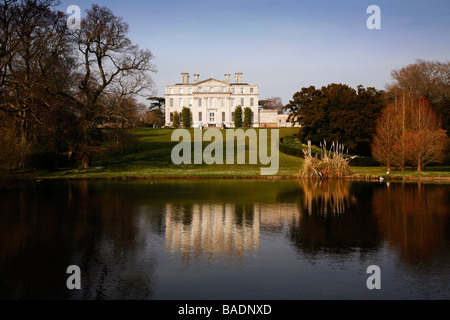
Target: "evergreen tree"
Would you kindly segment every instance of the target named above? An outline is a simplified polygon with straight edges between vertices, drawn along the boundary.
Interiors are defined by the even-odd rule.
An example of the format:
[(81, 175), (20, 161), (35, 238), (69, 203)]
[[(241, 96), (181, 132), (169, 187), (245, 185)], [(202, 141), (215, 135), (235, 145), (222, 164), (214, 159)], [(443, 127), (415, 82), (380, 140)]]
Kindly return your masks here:
[(182, 108), (181, 117), (182, 123), (185, 128), (189, 128), (191, 125), (191, 113), (189, 108), (185, 107)]
[(243, 123), (244, 127), (250, 127), (252, 122), (251, 116), (252, 118), (252, 113), (251, 108), (247, 107), (245, 108), (244, 109), (244, 121)]
[(173, 114), (173, 119), (172, 123), (174, 128), (178, 128), (180, 125), (180, 117), (178, 112), (176, 110)]
[(238, 128), (242, 127), (243, 123), (242, 118), (242, 109), (240, 105), (236, 107), (234, 114), (234, 124), (236, 128)]

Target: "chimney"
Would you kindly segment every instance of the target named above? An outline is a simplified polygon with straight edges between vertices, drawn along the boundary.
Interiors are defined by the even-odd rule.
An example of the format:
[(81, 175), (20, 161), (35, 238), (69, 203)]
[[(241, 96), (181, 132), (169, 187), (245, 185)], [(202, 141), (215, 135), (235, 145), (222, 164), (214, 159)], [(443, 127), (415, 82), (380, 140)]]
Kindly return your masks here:
[(182, 84), (188, 84), (189, 82), (189, 73), (181, 73), (182, 75)]
[(199, 74), (194, 74), (194, 83), (195, 83), (199, 82)]
[(228, 83), (230, 83), (230, 74), (225, 74), (225, 81)]
[(236, 73), (235, 74), (235, 83), (242, 83), (242, 73), (240, 72)]

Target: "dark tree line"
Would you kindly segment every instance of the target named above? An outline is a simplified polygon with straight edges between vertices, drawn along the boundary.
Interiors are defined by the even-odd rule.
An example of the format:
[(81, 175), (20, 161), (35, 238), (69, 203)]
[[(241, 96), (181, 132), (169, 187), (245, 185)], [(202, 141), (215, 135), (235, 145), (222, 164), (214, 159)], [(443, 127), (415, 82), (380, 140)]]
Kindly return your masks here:
[(356, 90), (344, 84), (333, 84), (317, 89), (313, 86), (302, 88), (284, 108), (289, 112), (289, 121), (302, 124), (298, 136), (304, 142), (310, 141), (317, 145), (324, 141), (338, 141), (346, 146), (350, 153), (367, 156), (372, 155), (390, 169), (391, 165), (404, 170), (407, 162), (419, 170), (424, 169), (426, 164), (444, 161), (449, 161), (450, 107), (450, 62), (427, 61), (419, 59), (414, 63), (391, 72), (394, 82), (384, 91), (358, 86)]
[(141, 49), (128, 38), (129, 25), (105, 6), (92, 5), (81, 22), (81, 29), (67, 29), (67, 15), (55, 9), (58, 2), (54, 0), (3, 0), (0, 5), (0, 142), (4, 148), (0, 153), (0, 165), (4, 168), (35, 166), (36, 157), (49, 166), (62, 155), (71, 160), (77, 159), (83, 167), (88, 167), (93, 156), (98, 150), (102, 135), (100, 129), (108, 124), (116, 128), (123, 128), (133, 122), (142, 105), (138, 103), (137, 96), (150, 96), (154, 87), (149, 74), (155, 71), (152, 52)]
[(325, 140), (329, 142), (338, 141), (343, 144), (350, 153), (366, 156), (370, 155), (370, 143), (375, 132), (376, 122), (385, 103), (384, 92), (368, 87), (358, 86), (356, 90), (344, 84), (331, 84), (318, 89), (313, 86), (303, 88), (298, 92), (294, 94), (293, 99), (284, 107), (289, 113), (289, 121), (302, 124), (298, 134), (300, 139), (305, 142), (310, 140), (313, 144), (318, 145)]

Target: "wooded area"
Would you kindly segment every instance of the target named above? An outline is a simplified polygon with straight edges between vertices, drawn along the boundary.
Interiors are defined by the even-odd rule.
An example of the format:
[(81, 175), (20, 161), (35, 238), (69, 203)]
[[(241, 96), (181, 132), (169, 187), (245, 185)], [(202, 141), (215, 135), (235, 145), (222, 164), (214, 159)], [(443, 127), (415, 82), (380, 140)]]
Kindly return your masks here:
[(0, 5), (0, 125), (1, 129), (0, 142), (3, 147), (0, 156), (0, 162), (3, 169), (48, 166), (65, 161), (80, 160), (82, 167), (88, 167), (93, 154), (101, 148), (101, 135), (100, 128), (108, 126), (119, 130), (137, 119), (137, 115), (145, 106), (138, 102), (138, 96), (148, 97), (152, 95), (154, 87), (150, 74), (156, 70), (152, 62), (153, 56), (150, 50), (141, 49), (128, 38), (129, 25), (105, 6), (92, 5), (82, 20), (80, 29), (67, 29), (67, 16), (54, 8), (59, 3), (54, 0), (5, 0)]
[(414, 63), (392, 71), (393, 83), (384, 91), (358, 86), (356, 90), (344, 84), (333, 84), (317, 89), (313, 86), (302, 88), (284, 108), (288, 110), (290, 120), (302, 124), (297, 137), (304, 143), (310, 140), (317, 146), (324, 141), (343, 143), (348, 149), (348, 153), (364, 156), (372, 156), (391, 170), (391, 166), (405, 170), (406, 164), (415, 167), (418, 171), (422, 170), (430, 163), (441, 163), (449, 160), (450, 100), (450, 63), (418, 60)]

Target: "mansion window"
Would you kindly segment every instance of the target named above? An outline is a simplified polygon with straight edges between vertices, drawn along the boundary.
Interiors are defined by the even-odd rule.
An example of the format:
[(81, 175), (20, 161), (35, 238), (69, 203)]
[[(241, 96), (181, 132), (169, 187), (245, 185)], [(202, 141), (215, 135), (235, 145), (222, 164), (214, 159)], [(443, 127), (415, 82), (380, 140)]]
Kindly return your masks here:
[(254, 93), (254, 88), (250, 88), (250, 93)]
[(192, 94), (193, 93), (193, 89), (191, 88), (189, 88), (189, 94)]
[(251, 107), (254, 106), (254, 98), (250, 98), (250, 105)]
[(241, 107), (244, 107), (244, 98), (241, 98)]
[(199, 112), (198, 115), (198, 121), (202, 121), (202, 112)]
[(201, 107), (202, 107), (202, 98), (199, 98), (198, 101), (198, 106)]
[(180, 94), (183, 94), (183, 88), (180, 88), (179, 91)]
[(225, 122), (225, 112), (222, 112), (222, 122)]
[(193, 100), (191, 97), (189, 100), (189, 108), (192, 108), (193, 104)]
[(179, 107), (181, 107), (182, 109), (183, 105), (183, 98), (180, 98), (179, 101)]
[(172, 107), (174, 106), (174, 99), (172, 98), (170, 98), (169, 106)]
[(246, 91), (245, 90), (244, 88), (241, 88), (241, 92), (242, 94)]
[(170, 88), (170, 92), (169, 90), (170, 94), (172, 94), (174, 93), (174, 88)]
[(210, 122), (214, 122), (215, 121), (214, 117), (215, 119), (214, 114), (215, 116), (214, 112), (210, 112), (209, 115), (209, 120)]

